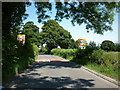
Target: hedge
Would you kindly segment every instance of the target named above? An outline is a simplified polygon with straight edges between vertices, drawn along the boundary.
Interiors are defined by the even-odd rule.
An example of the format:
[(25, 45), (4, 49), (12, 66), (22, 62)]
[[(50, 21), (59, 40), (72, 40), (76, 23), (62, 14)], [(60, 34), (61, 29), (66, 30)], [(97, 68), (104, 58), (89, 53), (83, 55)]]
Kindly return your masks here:
[(78, 49), (62, 49), (56, 48), (51, 50), (51, 54), (59, 56), (65, 58), (65, 59), (69, 57), (75, 57), (77, 55)]
[(33, 44), (31, 44), (28, 42), (23, 46), (22, 46), (18, 44), (19, 45), (14, 45), (13, 48), (12, 46), (10, 50), (7, 54), (6, 51), (8, 50), (4, 50), (3, 55), (4, 53), (2, 61), (3, 64), (2, 67), (2, 76), (3, 82), (6, 81), (15, 75), (19, 74), (19, 73), (31, 64), (32, 64), (35, 59), (37, 59), (38, 53), (38, 49), (37, 45)]

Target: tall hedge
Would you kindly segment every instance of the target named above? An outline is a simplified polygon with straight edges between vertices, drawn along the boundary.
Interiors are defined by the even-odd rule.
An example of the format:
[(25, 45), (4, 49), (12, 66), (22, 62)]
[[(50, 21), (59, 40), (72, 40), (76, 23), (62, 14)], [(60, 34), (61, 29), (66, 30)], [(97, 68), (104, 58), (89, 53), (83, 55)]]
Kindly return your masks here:
[(11, 42), (3, 41), (4, 45), (5, 45), (4, 47), (2, 61), (3, 65), (2, 66), (2, 76), (3, 82), (9, 79), (15, 75), (19, 73), (24, 69), (27, 67), (37, 58), (38, 54), (38, 49), (36, 45), (35, 44), (31, 44), (28, 39), (27, 41), (26, 39), (26, 41), (25, 45), (21, 45), (20, 43), (16, 42)]

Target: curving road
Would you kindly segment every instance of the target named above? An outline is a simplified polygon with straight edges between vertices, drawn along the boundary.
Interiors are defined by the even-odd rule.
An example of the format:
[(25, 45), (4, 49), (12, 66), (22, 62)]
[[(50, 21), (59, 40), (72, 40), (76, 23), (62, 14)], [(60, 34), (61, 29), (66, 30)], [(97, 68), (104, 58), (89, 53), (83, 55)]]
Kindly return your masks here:
[(6, 87), (13, 88), (58, 88), (56, 89), (63, 88), (117, 88), (119, 87), (115, 85), (93, 74), (81, 68), (81, 66), (63, 59), (57, 56), (49, 55), (39, 55), (39, 59), (25, 71), (18, 76), (13, 79), (13, 80), (6, 84)]

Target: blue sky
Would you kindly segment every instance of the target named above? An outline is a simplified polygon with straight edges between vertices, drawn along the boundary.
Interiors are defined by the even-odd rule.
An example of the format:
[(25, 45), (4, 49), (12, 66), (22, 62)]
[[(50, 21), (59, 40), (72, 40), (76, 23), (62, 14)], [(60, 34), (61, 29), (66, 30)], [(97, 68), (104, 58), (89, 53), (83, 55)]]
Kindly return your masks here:
[[(69, 20), (63, 19), (62, 22), (59, 23), (62, 27), (70, 32), (74, 40), (82, 39), (86, 39), (89, 44), (90, 41), (94, 41), (98, 44), (102, 43), (102, 41), (106, 40), (110, 40), (114, 42), (115, 43), (119, 42), (118, 41), (118, 16), (117, 12), (114, 18), (116, 19), (115, 20), (112, 26), (113, 30), (114, 31), (110, 31), (104, 32), (104, 35), (95, 34), (93, 31), (90, 31), (88, 34), (84, 24), (80, 25), (80, 26), (76, 24), (74, 27)], [(25, 23), (29, 21), (33, 21), (35, 25), (36, 25), (40, 28), (44, 25), (40, 23), (38, 23), (38, 21), (36, 11), (36, 9), (33, 4), (29, 7), (27, 7), (27, 9), (26, 13), (29, 14), (29, 17), (25, 20), (22, 22)], [(54, 19), (55, 11), (56, 10), (52, 10), (52, 15), (51, 19)], [(41, 29), (40, 30), (41, 32)]]

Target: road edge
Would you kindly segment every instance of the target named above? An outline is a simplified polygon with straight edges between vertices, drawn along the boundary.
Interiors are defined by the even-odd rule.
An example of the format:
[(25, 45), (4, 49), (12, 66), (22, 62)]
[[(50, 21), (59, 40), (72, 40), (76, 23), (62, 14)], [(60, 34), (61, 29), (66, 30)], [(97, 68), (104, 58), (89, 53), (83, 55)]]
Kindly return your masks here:
[(85, 70), (90, 72), (106, 80), (118, 86), (119, 88), (120, 86), (120, 81), (118, 81), (109, 77), (99, 73), (85, 67), (80, 65), (82, 69), (83, 68)]
[[(87, 68), (81, 65), (80, 65), (82, 69), (83, 69), (91, 73), (93, 73), (93, 74), (98, 76), (116, 85), (119, 87), (120, 87), (120, 81), (118, 81), (107, 76), (99, 73), (93, 70)], [(57, 56), (58, 57), (59, 57), (66, 61), (71, 62), (70, 60), (62, 58), (63, 57)], [(53, 56), (55, 56), (54, 54)], [(73, 63), (75, 63), (74, 61)]]
[[(107, 76), (99, 73), (93, 70), (87, 68), (81, 65), (80, 64), (81, 68), (83, 68), (85, 70), (91, 72), (89, 73), (93, 73), (93, 74), (98, 76), (112, 83), (116, 85), (120, 88), (120, 81), (118, 81)], [(69, 60), (68, 60), (68, 61), (72, 62)], [(65, 60), (67, 60), (66, 58)], [(74, 61), (73, 63), (75, 63)]]

